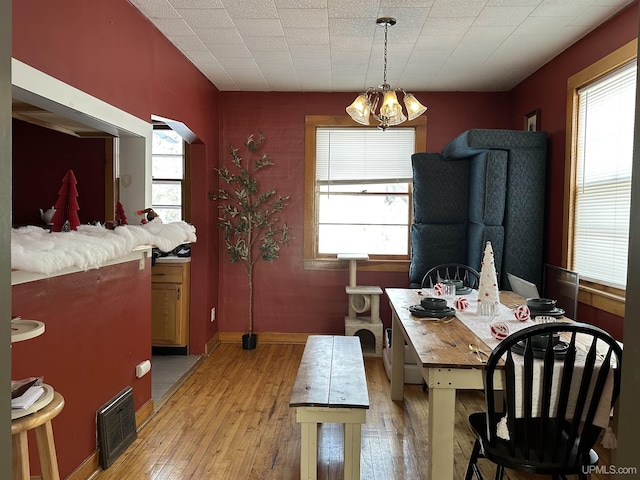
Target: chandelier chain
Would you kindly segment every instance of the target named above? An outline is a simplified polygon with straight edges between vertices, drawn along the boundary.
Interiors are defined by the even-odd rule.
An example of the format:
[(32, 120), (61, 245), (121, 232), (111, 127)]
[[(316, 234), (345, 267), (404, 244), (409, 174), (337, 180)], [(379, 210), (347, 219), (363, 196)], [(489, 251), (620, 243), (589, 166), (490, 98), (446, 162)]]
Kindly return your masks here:
[(388, 27), (389, 23), (385, 23), (385, 27), (384, 46), (384, 62), (383, 77), (383, 81), (384, 85), (387, 85), (387, 45)]

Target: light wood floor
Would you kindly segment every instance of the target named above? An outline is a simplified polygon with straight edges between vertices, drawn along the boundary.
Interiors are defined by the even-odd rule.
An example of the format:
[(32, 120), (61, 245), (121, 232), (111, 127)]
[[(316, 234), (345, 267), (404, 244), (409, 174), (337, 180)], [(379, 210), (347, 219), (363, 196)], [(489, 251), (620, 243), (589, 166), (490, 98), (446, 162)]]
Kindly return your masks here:
[[(171, 480), (184, 479), (241, 480), (250, 479), (299, 480), (300, 426), (295, 421), (295, 411), (288, 407), (288, 401), (303, 350), (303, 345), (260, 345), (254, 351), (243, 351), (239, 344), (223, 344), (204, 360), (193, 374), (139, 432), (136, 441), (121, 455), (111, 467), (97, 476), (98, 480)], [(427, 449), (428, 395), (417, 385), (406, 385), (404, 402), (392, 402), (389, 397), (389, 383), (380, 358), (366, 358), (365, 362), (371, 407), (362, 430), (361, 480), (417, 480), (427, 478)], [(474, 440), (467, 426), (468, 414), (483, 409), (483, 393), (474, 391), (459, 393), (456, 414), (455, 458), (456, 479), (462, 479)], [(319, 480), (342, 480), (342, 430), (339, 425), (325, 424), (319, 428)], [(540, 478), (508, 472), (505, 478), (521, 480)], [(493, 478), (495, 469), (485, 461), (482, 470), (488, 478)], [(593, 475), (593, 480), (604, 478)]]

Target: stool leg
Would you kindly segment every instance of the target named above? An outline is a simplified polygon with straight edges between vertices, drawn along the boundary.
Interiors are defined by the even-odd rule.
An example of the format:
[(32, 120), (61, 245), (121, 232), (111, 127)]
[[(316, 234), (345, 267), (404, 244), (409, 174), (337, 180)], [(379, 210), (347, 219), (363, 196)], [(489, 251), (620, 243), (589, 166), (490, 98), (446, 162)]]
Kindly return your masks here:
[(344, 423), (344, 480), (360, 480), (360, 465), (361, 443), (361, 423)]
[(13, 480), (30, 480), (29, 452), (28, 451), (28, 441), (27, 432), (26, 430), (19, 433), (12, 435), (12, 476)]
[(318, 424), (314, 422), (303, 422), (301, 425), (301, 453), (300, 462), (301, 480), (317, 480), (317, 448)]
[(49, 421), (35, 428), (35, 432), (41, 467), (43, 480), (60, 480), (55, 446), (54, 441), (52, 426), (50, 421)]

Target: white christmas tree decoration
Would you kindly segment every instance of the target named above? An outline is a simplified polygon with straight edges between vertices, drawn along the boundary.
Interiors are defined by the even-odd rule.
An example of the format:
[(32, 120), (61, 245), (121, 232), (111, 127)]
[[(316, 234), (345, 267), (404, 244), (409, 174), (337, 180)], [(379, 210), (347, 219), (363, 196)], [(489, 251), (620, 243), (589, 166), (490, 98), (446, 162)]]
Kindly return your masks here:
[(478, 315), (481, 316), (493, 317), (497, 314), (499, 302), (499, 293), (493, 249), (490, 241), (487, 240), (481, 265), (480, 278), (478, 292)]

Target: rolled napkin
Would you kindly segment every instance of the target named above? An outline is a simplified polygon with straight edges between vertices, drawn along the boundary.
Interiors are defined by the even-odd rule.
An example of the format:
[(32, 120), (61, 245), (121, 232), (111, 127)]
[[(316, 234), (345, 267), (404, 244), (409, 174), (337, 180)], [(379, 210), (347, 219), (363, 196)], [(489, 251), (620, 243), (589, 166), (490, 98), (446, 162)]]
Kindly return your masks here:
[(443, 294), (444, 286), (442, 283), (437, 283), (434, 287), (434, 291), (436, 295), (440, 296)]
[(515, 318), (521, 321), (526, 321), (530, 319), (530, 312), (529, 308), (525, 305), (519, 305), (515, 310), (514, 312)]
[(495, 338), (500, 341), (507, 337), (509, 334), (509, 329), (508, 325), (504, 322), (498, 321), (500, 322), (493, 322), (490, 326), (491, 335)]
[(456, 310), (463, 311), (469, 307), (469, 301), (464, 297), (457, 297), (454, 302), (454, 307)]

